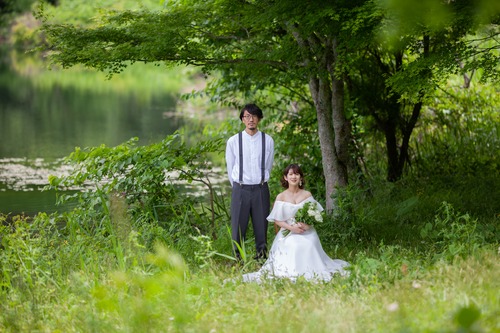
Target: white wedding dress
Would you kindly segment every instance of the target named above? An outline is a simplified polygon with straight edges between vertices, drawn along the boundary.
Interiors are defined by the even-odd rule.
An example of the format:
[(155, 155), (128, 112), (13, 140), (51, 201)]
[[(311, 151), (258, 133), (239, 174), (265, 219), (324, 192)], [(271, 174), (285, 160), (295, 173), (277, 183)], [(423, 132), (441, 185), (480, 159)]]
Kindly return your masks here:
[[(324, 252), (317, 233), (312, 226), (311, 228), (302, 234), (289, 233), (286, 237), (283, 234), (283, 227), (276, 235), (269, 253), (269, 257), (259, 271), (246, 274), (243, 275), (243, 282), (250, 282), (252, 281), (259, 282), (267, 278), (288, 278), (294, 281), (299, 277), (303, 277), (308, 280), (313, 281), (330, 281), (335, 273), (345, 276), (349, 273), (344, 268), (350, 264), (345, 261), (337, 259), (332, 259)], [(267, 218), (269, 222), (280, 221), (286, 221), (291, 224), (292, 219), (300, 208), (307, 202), (315, 203), (321, 212), (323, 208), (312, 196), (299, 203), (295, 204), (281, 201), (276, 201), (270, 214)]]

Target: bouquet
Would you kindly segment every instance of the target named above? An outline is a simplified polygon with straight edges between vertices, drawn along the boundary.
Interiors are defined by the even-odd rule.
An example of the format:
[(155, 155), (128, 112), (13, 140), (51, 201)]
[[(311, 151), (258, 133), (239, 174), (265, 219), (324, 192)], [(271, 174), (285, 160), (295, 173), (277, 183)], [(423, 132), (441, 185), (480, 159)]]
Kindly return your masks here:
[[(322, 213), (318, 209), (317, 204), (312, 202), (306, 202), (297, 212), (294, 218), (291, 218), (292, 225), (296, 224), (297, 220), (299, 222), (305, 223), (312, 226), (318, 223), (323, 223), (323, 217)], [(290, 233), (290, 230), (284, 230), (283, 233), (285, 237)]]

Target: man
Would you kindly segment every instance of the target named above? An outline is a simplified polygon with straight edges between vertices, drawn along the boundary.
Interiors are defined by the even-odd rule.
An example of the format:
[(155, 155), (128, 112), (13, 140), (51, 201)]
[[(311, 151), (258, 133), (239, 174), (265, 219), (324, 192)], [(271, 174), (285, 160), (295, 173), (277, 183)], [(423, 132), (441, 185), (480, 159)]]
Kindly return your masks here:
[(258, 130), (258, 125), (263, 116), (262, 110), (256, 104), (246, 104), (241, 111), (239, 117), (245, 126), (245, 130), (228, 139), (226, 149), (226, 161), (229, 180), (232, 186), (231, 207), (231, 226), (234, 252), (237, 258), (241, 259), (238, 247), (244, 242), (250, 217), (255, 235), (256, 256), (258, 260), (267, 258), (267, 231), (268, 223), (267, 219), (270, 209), (270, 194), (267, 182), (269, 178), (274, 158), (274, 141), (270, 136)]

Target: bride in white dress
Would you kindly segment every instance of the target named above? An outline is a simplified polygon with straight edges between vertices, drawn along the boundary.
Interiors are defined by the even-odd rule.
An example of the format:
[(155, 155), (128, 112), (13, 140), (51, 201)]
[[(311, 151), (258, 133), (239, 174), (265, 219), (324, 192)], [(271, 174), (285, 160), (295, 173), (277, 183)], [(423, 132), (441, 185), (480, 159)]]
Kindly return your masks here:
[[(275, 201), (273, 209), (267, 218), (269, 222), (274, 222), (280, 229), (275, 238), (269, 253), (269, 257), (259, 271), (243, 275), (243, 281), (248, 282), (254, 281), (259, 282), (267, 278), (288, 278), (295, 281), (299, 276), (311, 281), (330, 281), (335, 273), (345, 276), (349, 273), (344, 269), (350, 264), (345, 261), (337, 259), (332, 259), (324, 252), (317, 233), (313, 227), (299, 221), (295, 222), (294, 217), (298, 210), (308, 202), (316, 204), (319, 210), (323, 211), (321, 205), (314, 199), (309, 191), (304, 190), (305, 181), (302, 171), (298, 165), (292, 164), (285, 168), (281, 182), (285, 190), (278, 195)], [(282, 234), (286, 230), (290, 231), (288, 235)]]

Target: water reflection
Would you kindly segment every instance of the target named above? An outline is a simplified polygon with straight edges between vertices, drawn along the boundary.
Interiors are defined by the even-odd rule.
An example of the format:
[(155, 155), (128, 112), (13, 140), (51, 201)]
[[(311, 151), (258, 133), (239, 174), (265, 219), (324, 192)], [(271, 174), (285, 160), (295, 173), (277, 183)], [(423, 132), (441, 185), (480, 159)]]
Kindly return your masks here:
[(61, 176), (70, 174), (69, 166), (63, 164), (58, 161), (54, 162), (47, 162), (40, 158), (32, 160), (24, 158), (9, 158), (5, 159), (0, 159), (0, 212), (15, 215), (20, 214), (33, 215), (42, 211), (48, 213), (70, 209), (75, 203), (69, 203), (63, 206), (56, 207), (56, 191), (41, 191), (47, 184), (49, 175), (54, 174), (61, 175)]
[[(0, 157), (59, 158), (72, 152), (76, 146), (81, 147), (97, 146), (103, 143), (112, 147), (136, 136), (140, 138), (140, 145), (160, 140), (183, 125), (183, 119), (175, 116), (176, 97), (171, 94), (152, 96), (148, 100), (132, 94), (98, 93), (86, 90), (80, 91), (74, 88), (64, 88), (56, 85), (51, 89), (35, 88), (26, 80), (19, 80), (0, 89)], [(165, 117), (166, 113), (174, 116)]]
[(107, 92), (97, 92), (54, 84), (50, 87), (36, 87), (27, 79), (0, 68), (0, 212), (17, 214), (23, 212), (49, 211), (54, 210), (55, 192), (40, 192), (40, 188), (47, 184), (47, 175), (61, 172), (59, 160), (73, 151), (75, 147), (90, 147), (102, 145), (115, 146), (135, 137), (139, 138), (139, 144), (146, 144), (159, 141), (184, 125), (184, 118), (177, 116), (176, 108), (177, 96), (173, 93), (166, 92), (161, 94), (145, 96), (144, 94)]

